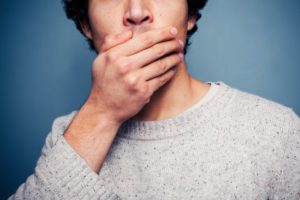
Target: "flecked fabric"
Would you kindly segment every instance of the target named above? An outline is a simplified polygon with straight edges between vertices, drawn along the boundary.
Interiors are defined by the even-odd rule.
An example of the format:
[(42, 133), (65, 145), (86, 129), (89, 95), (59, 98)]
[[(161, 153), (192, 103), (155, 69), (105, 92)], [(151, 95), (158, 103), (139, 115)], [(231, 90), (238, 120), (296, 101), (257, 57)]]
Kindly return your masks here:
[(146, 200), (180, 200), (185, 199), (210, 200), (231, 199), (254, 200), (300, 200), (300, 119), (291, 108), (282, 105), (255, 95), (247, 93), (231, 87), (220, 81), (210, 82), (211, 86), (205, 97), (191, 107), (174, 118), (156, 121), (137, 121), (129, 120), (122, 125), (109, 151), (99, 174), (94, 173), (66, 142), (62, 136), (64, 131), (77, 112), (55, 119), (51, 133), (48, 135), (34, 173), (18, 189), (10, 199), (114, 199), (129, 200), (133, 199)]

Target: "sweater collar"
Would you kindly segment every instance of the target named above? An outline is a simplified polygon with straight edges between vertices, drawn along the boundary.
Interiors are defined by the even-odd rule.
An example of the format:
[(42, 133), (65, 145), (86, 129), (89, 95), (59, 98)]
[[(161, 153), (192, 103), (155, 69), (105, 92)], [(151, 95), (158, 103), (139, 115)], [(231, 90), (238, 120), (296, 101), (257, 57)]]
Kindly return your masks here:
[(223, 109), (226, 105), (232, 96), (232, 93), (230, 92), (231, 88), (223, 82), (220, 81), (216, 82), (206, 82), (211, 84), (211, 86), (207, 93), (203, 98), (186, 110), (175, 117), (167, 119), (154, 121), (150, 121), (128, 120), (122, 124), (118, 131), (117, 136), (123, 138), (137, 140), (155, 140), (167, 138), (176, 136), (184, 133), (189, 132), (197, 128), (203, 124), (203, 126), (210, 120), (212, 119), (212, 115), (215, 115)]

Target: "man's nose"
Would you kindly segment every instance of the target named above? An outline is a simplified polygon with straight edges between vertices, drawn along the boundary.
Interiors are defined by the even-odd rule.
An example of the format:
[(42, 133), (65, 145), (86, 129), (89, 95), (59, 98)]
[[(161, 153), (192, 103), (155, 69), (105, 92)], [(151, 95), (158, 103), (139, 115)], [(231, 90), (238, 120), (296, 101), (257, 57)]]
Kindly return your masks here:
[(127, 26), (133, 26), (145, 24), (150, 23), (153, 21), (153, 17), (151, 13), (144, 0), (129, 0), (128, 7), (124, 16), (124, 25)]

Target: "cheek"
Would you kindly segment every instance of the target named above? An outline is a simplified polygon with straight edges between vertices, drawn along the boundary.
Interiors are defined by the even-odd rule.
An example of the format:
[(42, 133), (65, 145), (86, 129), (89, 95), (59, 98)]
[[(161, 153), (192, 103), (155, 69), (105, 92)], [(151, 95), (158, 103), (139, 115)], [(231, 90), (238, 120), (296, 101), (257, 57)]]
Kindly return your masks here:
[(176, 2), (173, 1), (175, 0), (164, 0), (162, 4), (162, 1), (156, 0), (159, 1), (154, 6), (154, 10), (153, 14), (155, 14), (154, 18), (157, 18), (156, 23), (162, 25), (172, 25), (177, 27), (181, 29), (185, 28), (187, 23), (188, 9), (187, 10), (186, 0), (176, 0)]
[(101, 15), (101, 17), (97, 16), (94, 16), (90, 18), (91, 26), (91, 31), (93, 39), (94, 44), (98, 50), (99, 49), (100, 49), (104, 41), (105, 36), (113, 33), (113, 27), (111, 23), (108, 22), (111, 22), (112, 16), (106, 15)]
[(170, 13), (164, 12), (160, 12), (158, 16), (157, 14), (158, 19), (157, 22), (158, 26), (157, 27), (171, 26), (175, 26), (179, 31), (177, 38), (182, 40), (185, 41), (187, 30), (187, 15), (185, 11), (180, 10), (180, 13), (177, 9), (176, 12), (168, 12)]

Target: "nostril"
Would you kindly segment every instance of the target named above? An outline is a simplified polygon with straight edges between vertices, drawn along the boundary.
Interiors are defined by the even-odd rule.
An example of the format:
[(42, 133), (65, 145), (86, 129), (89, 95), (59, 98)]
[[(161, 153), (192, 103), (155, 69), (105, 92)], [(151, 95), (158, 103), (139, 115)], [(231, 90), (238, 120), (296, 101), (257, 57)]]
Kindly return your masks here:
[(128, 17), (127, 22), (130, 24), (136, 24), (135, 21), (129, 18)]
[(125, 26), (133, 26), (145, 24), (152, 23), (153, 21), (153, 19), (150, 12), (144, 11), (142, 13), (141, 9), (131, 10), (126, 13), (123, 18), (123, 22)]
[(148, 21), (150, 21), (150, 17), (148, 16), (145, 17), (140, 19), (128, 18), (126, 19), (128, 26), (129, 24), (134, 25), (140, 25)]
[(149, 20), (149, 16), (146, 16), (142, 21), (142, 23)]

